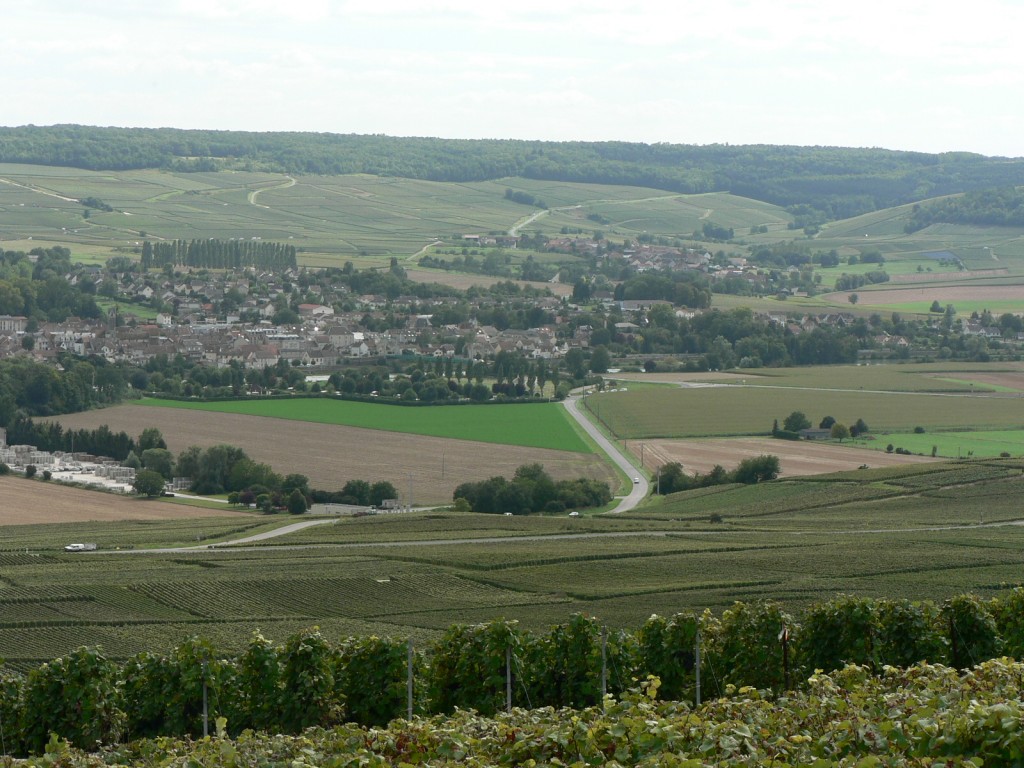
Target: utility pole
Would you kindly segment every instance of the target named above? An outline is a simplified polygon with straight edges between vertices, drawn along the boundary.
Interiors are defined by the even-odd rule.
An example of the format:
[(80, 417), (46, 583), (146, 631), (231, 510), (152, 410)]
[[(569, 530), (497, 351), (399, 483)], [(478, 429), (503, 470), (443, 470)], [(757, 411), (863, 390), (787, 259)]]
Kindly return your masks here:
[(698, 708), (701, 704), (701, 634), (699, 624), (695, 636), (695, 680), (696, 684), (695, 693), (695, 703)]
[(407, 719), (411, 721), (413, 714), (414, 672), (413, 673), (414, 661), (414, 656), (413, 639), (410, 637), (408, 641), (407, 668)]

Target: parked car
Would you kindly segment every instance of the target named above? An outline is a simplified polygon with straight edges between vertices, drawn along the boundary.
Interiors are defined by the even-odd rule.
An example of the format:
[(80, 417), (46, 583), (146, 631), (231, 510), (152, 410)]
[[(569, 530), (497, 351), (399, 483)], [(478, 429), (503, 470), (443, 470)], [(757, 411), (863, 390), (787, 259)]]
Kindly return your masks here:
[(71, 552), (92, 551), (97, 549), (97, 544), (93, 543), (73, 543), (65, 546), (64, 549), (67, 552)]

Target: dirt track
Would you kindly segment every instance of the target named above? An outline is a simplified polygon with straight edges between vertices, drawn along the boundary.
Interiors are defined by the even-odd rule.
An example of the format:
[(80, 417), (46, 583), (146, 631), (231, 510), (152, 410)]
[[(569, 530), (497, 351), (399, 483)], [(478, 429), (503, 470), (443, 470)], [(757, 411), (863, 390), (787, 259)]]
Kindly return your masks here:
[(51, 523), (99, 521), (175, 519), (206, 517), (236, 517), (240, 514), (237, 510), (224, 510), (188, 507), (152, 500), (148, 501), (99, 492), (64, 486), (52, 482), (30, 481), (20, 477), (0, 477), (0, 526)]
[(556, 480), (584, 476), (607, 480), (617, 486), (612, 471), (599, 456), (559, 451), (438, 438), (254, 416), (125, 405), (56, 418), (67, 428), (95, 428), (103, 424), (136, 437), (147, 427), (159, 427), (173, 454), (191, 445), (208, 446), (226, 443), (243, 448), (252, 459), (271, 465), (279, 474), (300, 473), (309, 477), (312, 487), (333, 490), (340, 489), (350, 479), (390, 481), (398, 488), (404, 501), (411, 482), (414, 503), (450, 503), (455, 486), (468, 481), (477, 481), (498, 475), (510, 477), (521, 464), (540, 462)]
[(899, 455), (810, 441), (787, 441), (765, 438), (743, 438), (738, 439), (680, 440), (666, 440), (644, 441), (645, 466), (652, 471), (663, 463), (680, 462), (688, 474), (709, 472), (717, 463), (728, 470), (734, 469), (743, 459), (767, 454), (776, 455), (780, 459), (781, 476), (793, 476), (822, 474), (856, 469), (865, 463), (871, 468), (936, 461), (928, 457)]

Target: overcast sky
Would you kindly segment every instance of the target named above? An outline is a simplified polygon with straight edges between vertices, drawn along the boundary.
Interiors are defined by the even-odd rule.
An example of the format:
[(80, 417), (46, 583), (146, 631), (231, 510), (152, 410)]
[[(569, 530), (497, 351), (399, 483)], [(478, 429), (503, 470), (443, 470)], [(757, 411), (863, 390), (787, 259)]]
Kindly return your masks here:
[(744, 0), (302, 0), (22, 0), (5, 4), (1, 26), (0, 123), (7, 125), (70, 123), (102, 125), (556, 140), (620, 140), (650, 142), (865, 146), (933, 152), (963, 150), (991, 155), (1024, 156), (1024, 4), (1021, 0), (921, 1)]

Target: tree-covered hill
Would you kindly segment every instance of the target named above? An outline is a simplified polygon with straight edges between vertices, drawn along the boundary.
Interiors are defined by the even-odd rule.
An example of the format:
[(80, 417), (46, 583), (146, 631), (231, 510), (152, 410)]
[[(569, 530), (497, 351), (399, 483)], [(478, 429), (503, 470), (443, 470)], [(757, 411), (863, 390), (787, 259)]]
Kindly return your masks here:
[(907, 232), (914, 232), (936, 223), (965, 224), (971, 225), (1019, 227), (1024, 226), (1024, 189), (1008, 188), (970, 192), (962, 196), (941, 199), (914, 206), (910, 219), (905, 228)]
[(687, 193), (724, 191), (793, 208), (804, 221), (842, 218), (939, 195), (1024, 183), (1024, 159), (991, 158), (969, 153), (932, 154), (876, 149), (823, 147), (648, 144), (622, 142), (553, 142), (514, 140), (474, 140), (292, 132), (257, 132), (101, 127), (60, 125), (0, 127), (0, 162), (66, 166), (97, 170), (156, 168), (203, 171), (234, 168), (305, 174), (338, 174), (361, 173), (439, 181), (475, 181), (515, 176), (543, 180), (636, 185)]

